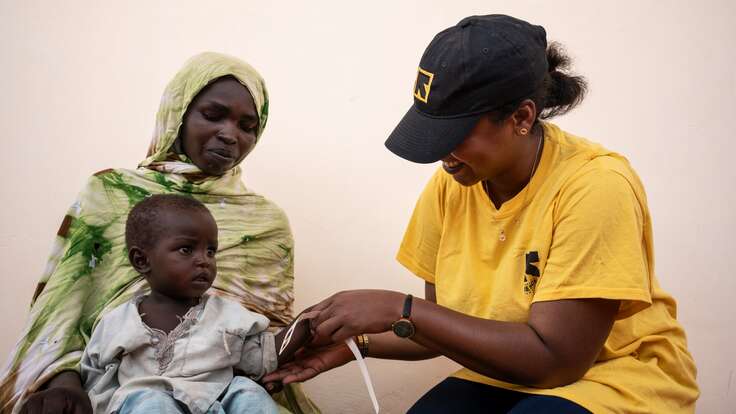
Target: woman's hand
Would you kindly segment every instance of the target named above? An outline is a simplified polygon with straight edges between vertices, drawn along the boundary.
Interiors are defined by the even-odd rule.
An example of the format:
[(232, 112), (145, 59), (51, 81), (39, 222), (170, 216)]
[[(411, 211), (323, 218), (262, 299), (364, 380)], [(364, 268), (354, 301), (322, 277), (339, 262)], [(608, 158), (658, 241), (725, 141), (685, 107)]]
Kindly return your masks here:
[(92, 414), (93, 411), (89, 397), (86, 391), (82, 388), (79, 376), (76, 372), (70, 371), (66, 371), (59, 374), (50, 381), (47, 388), (31, 395), (21, 409), (19, 414)]
[(355, 359), (352, 353), (344, 342), (339, 343), (331, 344), (317, 348), (305, 348), (296, 353), (295, 360), (279, 368), (275, 371), (265, 376), (262, 380), (263, 383), (274, 383), (281, 382), (285, 384), (296, 382), (302, 382), (315, 377), (321, 373), (343, 365)]
[(386, 290), (353, 290), (338, 293), (312, 307), (309, 311), (319, 311), (319, 315), (311, 321), (315, 334), (314, 343), (341, 343), (346, 339), (359, 334), (368, 333), (380, 333), (390, 330), (393, 323), (401, 317), (405, 294)]
[(20, 411), (21, 414), (93, 414), (90, 400), (87, 394), (82, 388), (77, 388), (55, 387), (32, 394)]

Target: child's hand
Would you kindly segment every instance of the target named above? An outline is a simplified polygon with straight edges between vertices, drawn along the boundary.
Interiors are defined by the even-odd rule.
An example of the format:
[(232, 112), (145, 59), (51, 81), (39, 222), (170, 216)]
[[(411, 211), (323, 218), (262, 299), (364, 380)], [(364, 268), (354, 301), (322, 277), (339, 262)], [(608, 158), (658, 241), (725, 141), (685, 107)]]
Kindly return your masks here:
[(263, 386), (269, 394), (273, 395), (274, 394), (279, 392), (283, 390), (283, 383), (279, 382), (268, 382), (263, 384)]

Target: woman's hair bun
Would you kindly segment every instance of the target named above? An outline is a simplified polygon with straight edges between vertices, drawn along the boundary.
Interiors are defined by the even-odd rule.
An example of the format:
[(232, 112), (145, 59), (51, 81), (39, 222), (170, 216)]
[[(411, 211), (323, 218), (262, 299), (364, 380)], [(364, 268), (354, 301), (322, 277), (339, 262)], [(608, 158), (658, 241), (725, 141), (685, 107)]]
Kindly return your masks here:
[(542, 90), (538, 95), (539, 101), (535, 100), (541, 110), (539, 117), (543, 119), (549, 118), (566, 113), (582, 102), (587, 91), (587, 82), (582, 76), (574, 75), (569, 73), (571, 59), (566, 55), (562, 46), (556, 42), (552, 42), (548, 45), (546, 53), (548, 65), (548, 73), (544, 81)]

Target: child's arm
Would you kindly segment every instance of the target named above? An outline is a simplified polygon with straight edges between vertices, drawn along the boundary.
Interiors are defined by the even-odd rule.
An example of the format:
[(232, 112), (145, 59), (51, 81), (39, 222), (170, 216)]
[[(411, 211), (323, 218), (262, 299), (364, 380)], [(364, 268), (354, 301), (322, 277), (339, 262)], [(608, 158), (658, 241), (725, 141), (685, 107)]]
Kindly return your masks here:
[(275, 335), (274, 339), (276, 351), (278, 356), (278, 365), (280, 366), (291, 360), (295, 352), (308, 343), (312, 337), (309, 323), (309, 319), (304, 317), (305, 314), (302, 314), (294, 321)]
[[(311, 340), (312, 336), (308, 320), (316, 314), (303, 313), (290, 324), (275, 335), (264, 331), (259, 334), (249, 335), (242, 348), (240, 362), (235, 368), (235, 375), (245, 375), (255, 380), (259, 380), (265, 375), (293, 359), (294, 354)], [(266, 317), (258, 316), (267, 322)], [(273, 388), (267, 388), (272, 393)]]

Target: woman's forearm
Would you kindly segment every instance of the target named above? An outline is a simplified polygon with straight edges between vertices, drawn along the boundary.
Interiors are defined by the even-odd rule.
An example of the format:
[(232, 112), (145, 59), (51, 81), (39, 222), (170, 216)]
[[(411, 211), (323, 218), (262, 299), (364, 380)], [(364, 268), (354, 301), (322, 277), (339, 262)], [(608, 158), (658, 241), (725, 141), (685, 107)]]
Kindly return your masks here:
[(544, 302), (540, 304), (537, 312), (533, 311), (529, 321), (521, 323), (487, 320), (466, 315), (423, 300), (415, 300), (411, 318), (416, 327), (416, 333), (411, 339), (425, 347), (448, 357), (468, 368), (484, 375), (508, 382), (543, 388), (561, 386), (575, 381), (581, 377), (593, 363), (610, 331), (614, 315), (618, 305), (618, 301), (582, 301)]
[(550, 372), (554, 361), (552, 355), (528, 324), (501, 322), (477, 318), (462, 314), (428, 301), (414, 298), (411, 319), (416, 328), (416, 334), (410, 339), (399, 338), (392, 331), (369, 335), (368, 357), (402, 360), (419, 360), (432, 358), (443, 355), (470, 369), (485, 375), (510, 382), (536, 386), (544, 374)]
[(441, 354), (476, 372), (504, 381), (531, 386), (546, 388), (568, 384), (581, 378), (595, 361), (611, 329), (619, 304), (617, 300), (595, 299), (579, 299), (532, 303), (527, 322), (508, 322), (479, 318), (461, 313), (426, 300), (416, 299), (410, 313), (416, 332), (410, 340), (426, 348), (426, 352), (419, 347), (412, 347), (397, 339), (390, 339), (392, 323), (401, 317), (406, 295), (398, 292), (379, 290), (353, 290), (336, 294), (311, 308), (318, 313), (314, 323), (317, 338), (328, 338), (334, 343), (361, 332), (389, 335), (375, 337), (373, 345), (369, 346), (369, 356), (397, 359), (420, 359)]
[(414, 361), (434, 358), (441, 355), (438, 352), (431, 350), (420, 344), (408, 339), (399, 338), (392, 332), (385, 332), (385, 333), (369, 335), (369, 339), (368, 356), (375, 358)]
[(373, 357), (412, 360), (435, 356), (440, 354), (452, 359), (464, 366), (482, 374), (510, 382), (532, 385), (542, 382), (543, 373), (551, 372), (553, 357), (543, 342), (527, 324), (492, 321), (466, 315), (425, 300), (415, 298), (410, 314), (416, 332), (411, 339), (391, 338), (391, 324), (400, 318), (406, 295), (398, 292), (373, 290), (340, 292), (318, 305), (320, 314), (316, 322), (318, 337), (330, 337), (333, 342), (341, 341), (345, 335), (358, 330), (375, 333), (369, 347), (369, 355)]
[(537, 386), (554, 365), (554, 357), (540, 338), (528, 324), (495, 321), (477, 318), (459, 313), (422, 300), (415, 300), (411, 318), (416, 327), (416, 334), (412, 337), (413, 341), (450, 358), (467, 368), (487, 376), (509, 382)]
[[(429, 349), (422, 345), (411, 340), (397, 337), (393, 332), (385, 332), (383, 333), (369, 335), (369, 343), (368, 356), (375, 358), (414, 361), (429, 359), (442, 355), (437, 352)], [(436, 289), (433, 283), (425, 282), (425, 300), (436, 304)]]
[[(438, 335), (440, 330), (422, 321), (421, 317), (413, 316), (412, 319), (417, 327), (417, 334), (411, 339), (398, 338), (393, 332), (369, 335), (369, 345), (368, 356), (375, 358), (414, 361), (434, 358), (442, 354), (468, 368), (485, 375), (515, 383), (532, 384), (542, 371), (546, 371), (545, 363), (539, 355), (529, 357), (528, 352), (547, 352), (537, 342), (538, 338), (524, 338), (529, 332), (528, 325), (490, 321), (486, 320), (476, 326), (470, 338), (467, 334), (470, 330), (461, 328)], [(503, 346), (503, 343), (513, 338), (517, 345), (513, 347)], [(494, 335), (482, 335), (479, 330), (490, 330), (494, 331)], [(492, 356), (484, 350), (494, 349)], [(412, 313), (416, 315), (422, 312), (418, 310)], [(494, 327), (489, 327), (488, 321), (493, 323)], [(453, 326), (449, 318), (448, 325)]]

